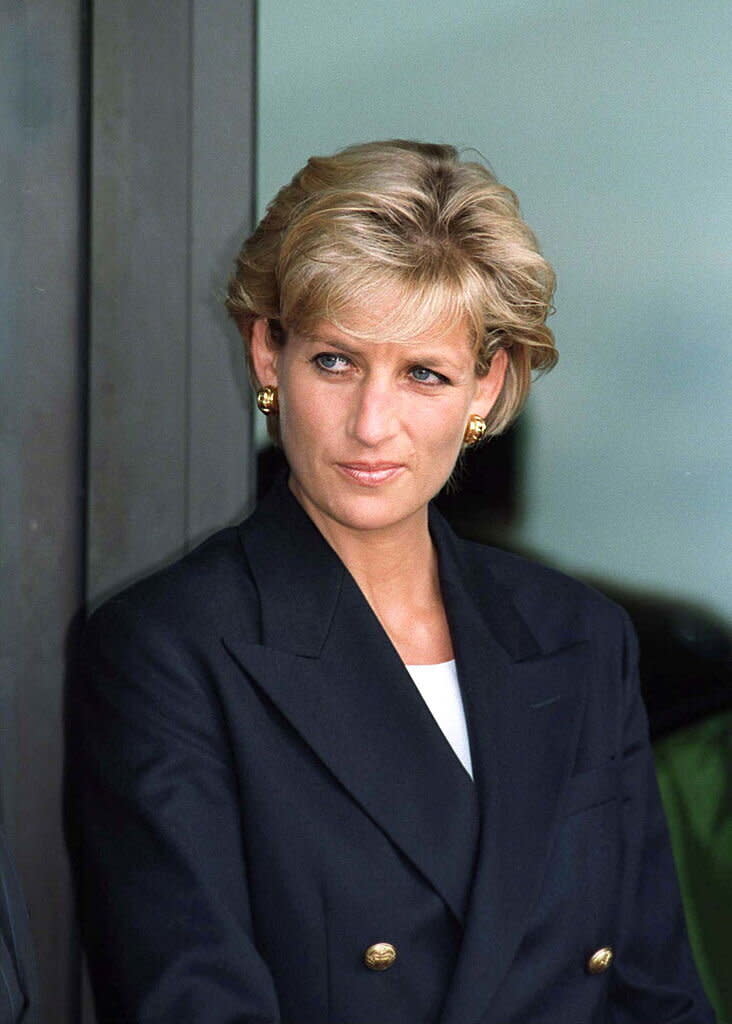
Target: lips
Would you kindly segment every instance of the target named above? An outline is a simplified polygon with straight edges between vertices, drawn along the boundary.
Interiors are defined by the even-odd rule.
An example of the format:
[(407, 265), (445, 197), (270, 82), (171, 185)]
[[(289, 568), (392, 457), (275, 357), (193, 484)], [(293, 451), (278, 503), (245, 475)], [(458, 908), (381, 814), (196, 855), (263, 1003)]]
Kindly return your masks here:
[(348, 477), (358, 483), (367, 486), (377, 486), (391, 480), (402, 472), (405, 468), (403, 464), (391, 462), (361, 462), (341, 463), (337, 464), (339, 470)]

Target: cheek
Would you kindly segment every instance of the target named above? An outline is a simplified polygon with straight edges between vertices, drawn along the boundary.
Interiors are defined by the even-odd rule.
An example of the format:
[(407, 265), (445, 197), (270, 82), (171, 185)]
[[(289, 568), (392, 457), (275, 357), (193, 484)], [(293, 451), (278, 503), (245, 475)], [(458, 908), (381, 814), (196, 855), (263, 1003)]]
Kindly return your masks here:
[(307, 390), (300, 388), (290, 390), (284, 388), (284, 397), (281, 403), (281, 418), (280, 423), (283, 443), (290, 447), (294, 447), (300, 450), (300, 454), (307, 456), (308, 452), (321, 447), (334, 432), (336, 419), (336, 403), (323, 401), (321, 396), (315, 393), (316, 389)]
[(430, 411), (429, 415), (421, 416), (413, 421), (416, 429), (424, 444), (428, 445), (436, 452), (443, 452), (447, 455), (457, 457), (461, 446), (469, 413), (461, 402), (457, 407), (448, 407), (444, 406)]

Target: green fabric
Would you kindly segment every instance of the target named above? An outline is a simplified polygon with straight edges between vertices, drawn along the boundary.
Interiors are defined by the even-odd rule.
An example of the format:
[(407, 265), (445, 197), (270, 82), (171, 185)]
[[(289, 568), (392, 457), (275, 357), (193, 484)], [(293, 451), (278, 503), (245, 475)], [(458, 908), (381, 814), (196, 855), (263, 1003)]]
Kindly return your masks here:
[(724, 712), (673, 733), (655, 743), (656, 769), (669, 826), (692, 946), (701, 977), (718, 1016), (719, 1024), (732, 1024), (732, 712)]

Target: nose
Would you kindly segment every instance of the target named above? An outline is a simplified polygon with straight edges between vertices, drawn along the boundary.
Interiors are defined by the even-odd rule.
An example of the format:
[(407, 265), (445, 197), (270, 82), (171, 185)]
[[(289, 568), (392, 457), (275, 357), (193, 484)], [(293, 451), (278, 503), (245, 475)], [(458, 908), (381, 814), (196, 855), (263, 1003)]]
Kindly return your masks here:
[(351, 435), (363, 445), (372, 448), (395, 436), (398, 431), (399, 422), (397, 404), (398, 398), (385, 383), (373, 379), (363, 381), (353, 397), (354, 401), (349, 424)]

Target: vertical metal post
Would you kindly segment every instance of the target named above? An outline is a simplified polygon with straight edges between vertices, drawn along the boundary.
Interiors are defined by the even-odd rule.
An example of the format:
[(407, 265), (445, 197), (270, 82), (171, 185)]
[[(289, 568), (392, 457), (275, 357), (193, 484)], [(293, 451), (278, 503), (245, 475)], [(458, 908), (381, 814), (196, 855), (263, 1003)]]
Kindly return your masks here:
[(249, 410), (241, 347), (221, 308), (224, 285), (238, 244), (251, 223), (253, 175), (254, 4), (229, 1), (212, 6), (197, 2), (170, 6), (162, 0), (98, 0), (94, 17), (94, 80), (92, 117), (91, 356), (88, 573), (87, 590), (92, 601), (186, 549), (208, 532), (241, 514), (250, 497)]
[(30, 912), (42, 988), (42, 1021), (72, 1021), (75, 1008), (75, 958), (70, 886), (62, 834), (62, 726), (65, 659), (70, 627), (82, 603), (84, 372), (83, 340), (84, 242), (82, 75), (82, 8), (71, 0), (31, 0), (6, 4), (0, 25), (0, 66), (3, 71), (0, 191), (0, 294), (4, 309), (0, 321), (0, 546), (2, 573), (0, 609), (0, 716), (3, 822), (18, 866)]
[[(8, 0), (0, 13), (0, 119), (0, 303), (0, 687), (0, 814), (22, 876), (33, 927), (43, 994), (42, 1021), (78, 1024), (78, 961), (70, 884), (62, 830), (63, 699), (66, 662), (84, 606), (189, 547), (206, 533), (240, 515), (251, 497), (250, 419), (239, 343), (220, 306), (226, 274), (253, 210), (254, 58), (254, 1), (168, 5), (161, 0), (96, 0), (92, 32), (86, 32), (86, 5), (70, 0)], [(85, 118), (89, 103), (92, 145), (90, 170)]]

